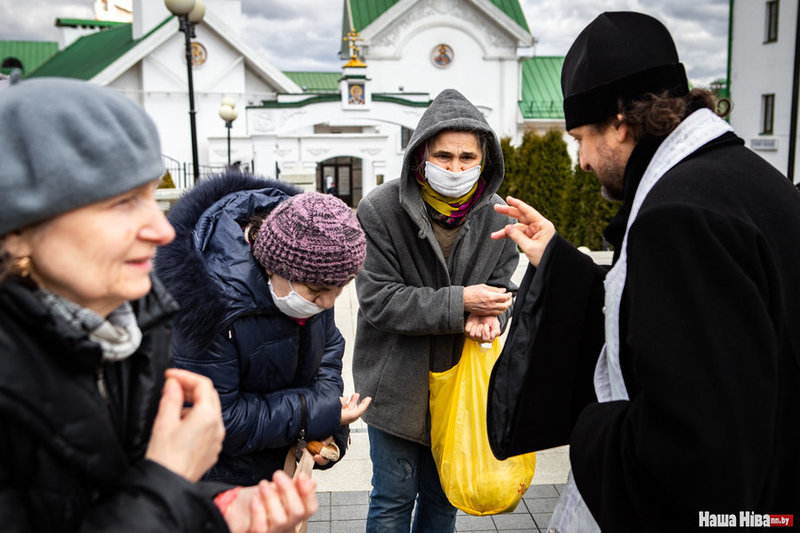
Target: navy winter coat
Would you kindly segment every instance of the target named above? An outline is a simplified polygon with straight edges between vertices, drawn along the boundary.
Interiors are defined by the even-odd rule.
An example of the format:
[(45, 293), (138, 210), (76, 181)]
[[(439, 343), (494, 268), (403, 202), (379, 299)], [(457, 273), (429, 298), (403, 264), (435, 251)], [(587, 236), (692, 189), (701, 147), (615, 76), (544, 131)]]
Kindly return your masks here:
[(340, 426), (344, 340), (336, 326), (332, 309), (310, 318), (302, 326), (275, 308), (268, 286), (266, 273), (255, 259), (242, 231), (251, 214), (269, 211), (287, 197), (301, 191), (287, 184), (230, 172), (202, 182), (178, 201), (170, 210), (169, 219), (176, 230), (176, 239), (158, 252), (155, 271), (182, 307), (172, 342), (176, 366), (206, 375), (213, 381), (221, 399), (226, 436), (218, 463), (207, 474), (207, 478), (241, 484), (251, 484), (271, 476), (276, 469), (282, 468), (289, 447), (301, 437), (320, 440), (333, 435), (341, 451), (345, 452), (348, 429)]

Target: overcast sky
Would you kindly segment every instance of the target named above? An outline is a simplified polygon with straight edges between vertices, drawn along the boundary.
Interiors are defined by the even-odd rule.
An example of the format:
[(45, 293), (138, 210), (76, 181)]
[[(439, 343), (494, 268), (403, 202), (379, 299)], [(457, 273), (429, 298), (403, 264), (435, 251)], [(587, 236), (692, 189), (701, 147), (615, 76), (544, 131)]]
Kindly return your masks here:
[[(729, 0), (589, 0), (520, 0), (531, 32), (538, 42), (535, 51), (537, 55), (564, 55), (581, 29), (602, 10), (637, 10), (653, 15), (666, 24), (675, 39), (681, 59), (686, 66), (692, 84), (703, 86), (726, 75), (728, 18)], [(342, 64), (338, 57), (341, 34), (343, 0), (242, 0), (242, 8), (246, 19), (244, 37), (272, 63), (281, 70), (338, 70)], [(22, 2), (0, 0), (0, 40), (57, 40), (56, 17), (93, 18), (93, 0), (26, 0)]]

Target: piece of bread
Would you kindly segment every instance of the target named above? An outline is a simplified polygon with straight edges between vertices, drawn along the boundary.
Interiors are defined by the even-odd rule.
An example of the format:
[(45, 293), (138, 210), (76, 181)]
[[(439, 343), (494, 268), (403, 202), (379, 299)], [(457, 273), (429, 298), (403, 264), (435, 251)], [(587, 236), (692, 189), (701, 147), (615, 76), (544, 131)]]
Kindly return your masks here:
[(340, 452), (338, 446), (334, 443), (324, 445), (319, 441), (308, 441), (306, 446), (310, 453), (314, 455), (320, 455), (324, 458), (334, 461), (338, 460), (340, 456)]

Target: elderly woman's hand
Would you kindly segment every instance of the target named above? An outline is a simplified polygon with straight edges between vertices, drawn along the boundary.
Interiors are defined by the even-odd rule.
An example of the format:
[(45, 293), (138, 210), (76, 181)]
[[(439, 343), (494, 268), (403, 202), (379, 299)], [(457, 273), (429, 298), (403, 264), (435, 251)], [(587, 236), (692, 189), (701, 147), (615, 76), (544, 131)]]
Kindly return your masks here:
[(358, 393), (352, 393), (349, 399), (345, 397), (340, 397), (342, 408), (340, 420), (340, 425), (347, 425), (358, 420), (370, 404), (373, 398), (369, 397), (365, 397), (359, 404), (360, 394)]
[(284, 472), (279, 470), (274, 473), (272, 482), (263, 480), (257, 485), (240, 489), (235, 499), (223, 513), (231, 533), (294, 533), (297, 524), (313, 515), (318, 510), (318, 503), (314, 492), (315, 484), (307, 475), (300, 473), (293, 481)]
[(470, 314), (465, 321), (465, 335), (473, 339), (478, 342), (490, 342), (501, 334), (500, 324), (498, 318), (494, 316), (489, 316)]
[[(222, 447), (225, 431), (222, 419), (220, 401), (211, 381), (206, 377), (183, 370), (170, 369), (165, 373), (167, 377), (146, 454), (146, 458), (158, 463), (192, 482), (198, 481), (209, 468), (215, 464)], [(183, 407), (185, 402), (193, 405), (187, 408)]]
[(463, 304), (465, 312), (483, 315), (499, 316), (512, 304), (512, 293), (508, 292), (505, 288), (497, 287), (493, 287), (483, 284), (464, 287), (463, 292)]

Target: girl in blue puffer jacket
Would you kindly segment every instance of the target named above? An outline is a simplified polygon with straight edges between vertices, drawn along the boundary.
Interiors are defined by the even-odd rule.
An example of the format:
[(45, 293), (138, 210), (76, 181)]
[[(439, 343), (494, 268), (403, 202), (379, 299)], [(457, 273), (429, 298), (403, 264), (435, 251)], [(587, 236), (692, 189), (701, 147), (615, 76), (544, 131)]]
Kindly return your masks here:
[[(158, 252), (156, 272), (181, 306), (172, 343), (176, 365), (210, 377), (221, 399), (226, 435), (218, 463), (207, 473), (205, 478), (239, 484), (252, 484), (283, 467), (290, 447), (301, 441), (317, 440), (337, 446), (343, 456), (349, 432), (347, 425), (358, 418), (371, 399), (343, 398), (342, 361), (345, 342), (334, 322), (334, 299), (362, 267), (365, 255), (365, 237), (351, 209), (333, 195), (304, 193), (286, 183), (230, 172), (201, 182), (173, 206), (168, 216), (176, 231), (176, 239)], [(316, 454), (317, 467), (330, 467), (328, 460)]]

